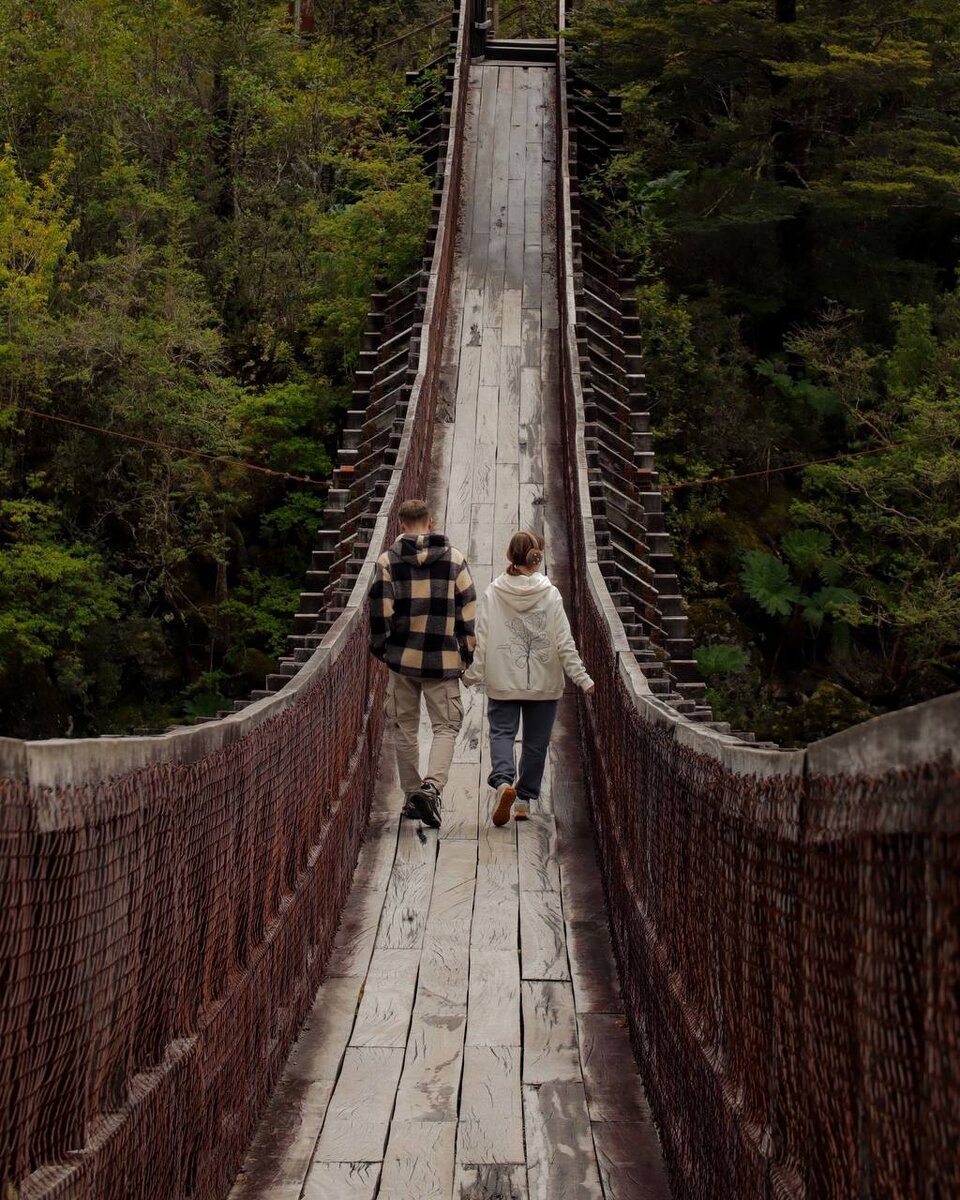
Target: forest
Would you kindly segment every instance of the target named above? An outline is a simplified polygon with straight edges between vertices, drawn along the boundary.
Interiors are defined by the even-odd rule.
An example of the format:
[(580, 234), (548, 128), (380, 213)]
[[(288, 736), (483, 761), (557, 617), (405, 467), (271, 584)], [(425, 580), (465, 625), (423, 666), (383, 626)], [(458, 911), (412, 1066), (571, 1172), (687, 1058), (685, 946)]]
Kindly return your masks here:
[[(206, 714), (259, 685), (284, 643), (312, 543), (374, 281), (396, 282), (418, 266), (432, 196), (406, 114), (417, 98), (402, 72), (433, 57), (435, 29), (397, 46), (397, 33), (433, 23), (446, 9), (434, 0), (339, 1), (317, 6), (313, 31), (295, 30), (288, 6), (254, 0), (0, 0), (0, 735), (40, 737), (152, 731)], [(581, 181), (608, 209), (613, 248), (634, 264), (658, 462), (697, 654), (717, 716), (789, 746), (865, 719), (960, 687), (960, 9), (954, 0), (583, 0), (568, 32), (576, 69), (623, 104), (627, 146), (598, 177)], [(529, 4), (507, 32), (549, 33), (545, 4)]]
[(609, 207), (615, 248), (635, 264), (651, 417), (668, 516), (698, 659), (717, 714), (785, 745), (803, 744), (882, 712), (925, 700), (960, 687), (960, 6), (951, 0), (590, 0), (580, 5), (570, 34), (579, 71), (622, 102), (627, 145), (601, 176), (583, 183)]
[(313, 33), (297, 37), (286, 6), (254, 0), (30, 0), (0, 0), (0, 734), (36, 737), (151, 731), (209, 712), (258, 686), (285, 642), (321, 508), (373, 281), (395, 282), (419, 265), (432, 196), (404, 114), (412, 102), (402, 69), (432, 56), (424, 38), (380, 52), (378, 45), (437, 16), (438, 5), (403, 0), (371, 5), (345, 0), (318, 8)]

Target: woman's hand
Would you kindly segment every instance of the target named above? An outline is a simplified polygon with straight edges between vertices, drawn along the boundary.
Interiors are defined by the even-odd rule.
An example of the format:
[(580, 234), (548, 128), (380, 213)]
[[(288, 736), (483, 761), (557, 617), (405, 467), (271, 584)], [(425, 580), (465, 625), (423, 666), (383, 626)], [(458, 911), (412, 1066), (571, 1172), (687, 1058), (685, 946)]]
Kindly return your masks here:
[(588, 688), (584, 689), (585, 695), (590, 696), (594, 695), (595, 691), (596, 691), (595, 684), (591, 684)]

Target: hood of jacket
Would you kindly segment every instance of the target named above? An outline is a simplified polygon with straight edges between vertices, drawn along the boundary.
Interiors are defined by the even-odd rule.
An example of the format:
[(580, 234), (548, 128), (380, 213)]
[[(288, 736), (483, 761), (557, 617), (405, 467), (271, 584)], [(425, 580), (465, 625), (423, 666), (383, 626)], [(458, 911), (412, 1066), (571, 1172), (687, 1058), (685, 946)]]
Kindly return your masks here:
[(511, 575), (505, 572), (494, 580), (492, 585), (499, 597), (514, 610), (522, 613), (537, 605), (543, 593), (551, 588), (551, 583), (545, 574), (538, 572), (531, 575)]
[(400, 559), (416, 566), (424, 566), (436, 561), (450, 552), (450, 542), (446, 536), (438, 533), (416, 534), (409, 533), (399, 536), (391, 547), (391, 552)]

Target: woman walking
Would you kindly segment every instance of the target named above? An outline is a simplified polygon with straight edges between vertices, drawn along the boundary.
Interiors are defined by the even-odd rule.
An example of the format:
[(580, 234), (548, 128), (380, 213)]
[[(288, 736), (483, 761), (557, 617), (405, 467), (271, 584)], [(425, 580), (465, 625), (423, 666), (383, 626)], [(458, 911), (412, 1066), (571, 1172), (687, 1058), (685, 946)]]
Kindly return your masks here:
[[(539, 569), (543, 561), (544, 539), (535, 534), (520, 530), (509, 540), (506, 571), (493, 581), (478, 604), (475, 655), (463, 683), (484, 688), (487, 694), (492, 769), (487, 783), (497, 791), (492, 823), (500, 827), (508, 821), (512, 811), (516, 820), (526, 820), (531, 806), (539, 796), (550, 737), (566, 675), (589, 696), (595, 687), (577, 652), (559, 591)], [(518, 774), (515, 766), (514, 744), (522, 718), (522, 745)]]

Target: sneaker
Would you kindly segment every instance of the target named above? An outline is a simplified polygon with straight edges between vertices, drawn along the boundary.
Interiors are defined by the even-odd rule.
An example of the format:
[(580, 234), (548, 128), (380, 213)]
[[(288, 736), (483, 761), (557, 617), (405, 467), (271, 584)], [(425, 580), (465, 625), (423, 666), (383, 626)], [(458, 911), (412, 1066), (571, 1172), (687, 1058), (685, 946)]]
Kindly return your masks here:
[(419, 814), (416, 808), (411, 801), (410, 794), (406, 794), (401, 813), (401, 817), (405, 819), (419, 819)]
[(496, 790), (497, 803), (492, 815), (492, 821), (495, 826), (503, 826), (508, 822), (512, 805), (516, 797), (515, 787), (511, 784), (501, 783)]
[(517, 821), (524, 821), (529, 819), (529, 802), (525, 799), (518, 797), (513, 806), (512, 813), (513, 818)]
[(424, 782), (409, 795), (409, 802), (416, 811), (416, 815), (430, 828), (440, 828), (441, 822), (440, 812), (441, 804), (441, 794), (438, 788), (431, 782)]

